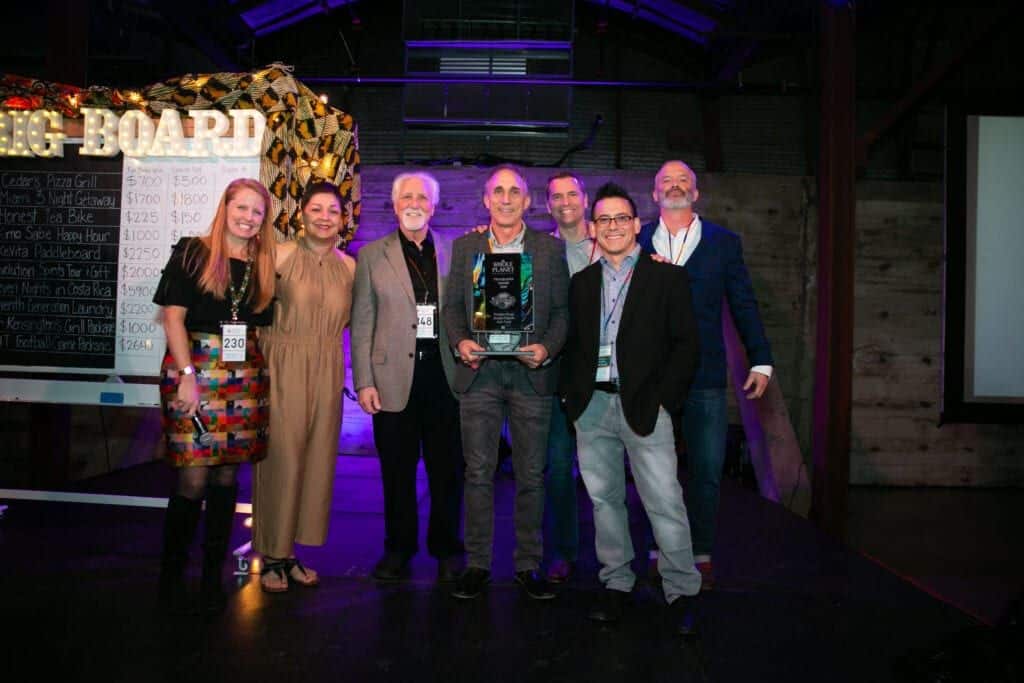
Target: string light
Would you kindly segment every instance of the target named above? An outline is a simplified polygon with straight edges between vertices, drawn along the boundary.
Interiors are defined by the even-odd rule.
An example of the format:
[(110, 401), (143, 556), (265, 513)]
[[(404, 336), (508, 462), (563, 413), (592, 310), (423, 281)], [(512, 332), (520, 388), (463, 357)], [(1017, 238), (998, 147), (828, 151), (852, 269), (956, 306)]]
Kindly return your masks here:
[(10, 117), (6, 112), (0, 111), (0, 156), (7, 156), (9, 147), (11, 143), (11, 136), (8, 130), (8, 121)]
[[(28, 120), (27, 135), (29, 146), (32, 152), (40, 157), (63, 156), (63, 140), (67, 137), (63, 132), (63, 118), (59, 112), (39, 110), (32, 112)], [(46, 130), (50, 125), (56, 132)]]
[(81, 155), (114, 157), (120, 150), (118, 135), (118, 116), (109, 110), (89, 107), (82, 107), (81, 112), (84, 118), (84, 127), (85, 136), (82, 147), (79, 151)]
[(190, 117), (194, 119), (194, 126), (192, 144), (190, 155), (194, 157), (203, 157), (219, 153), (220, 138), (227, 134), (230, 124), (228, 117), (220, 111), (214, 110), (203, 110), (193, 109), (188, 112)]
[(184, 134), (179, 113), (172, 109), (165, 109), (162, 113), (154, 134), (149, 145), (145, 147), (144, 152), (150, 156), (186, 156), (188, 152), (184, 139)]
[(121, 117), (118, 127), (117, 136), (124, 154), (131, 157), (137, 157), (145, 155), (150, 149), (153, 143), (154, 133), (154, 124), (144, 111), (128, 111)]
[(319, 100), (324, 104), (328, 103), (329, 99), (328, 95), (325, 93), (321, 93), (319, 96)]
[(10, 156), (33, 156), (27, 145), (27, 132), (28, 124), (31, 113), (27, 111), (10, 111), (8, 114), (11, 120), (11, 132), (9, 145), (13, 144), (13, 146), (8, 148), (7, 154)]

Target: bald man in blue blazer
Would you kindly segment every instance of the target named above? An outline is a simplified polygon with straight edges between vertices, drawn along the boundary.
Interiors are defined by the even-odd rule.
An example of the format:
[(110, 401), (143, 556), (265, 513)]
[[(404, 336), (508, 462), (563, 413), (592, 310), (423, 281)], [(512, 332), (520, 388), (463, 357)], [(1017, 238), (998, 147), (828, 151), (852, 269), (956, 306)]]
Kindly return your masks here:
[(696, 375), (689, 392), (683, 414), (682, 431), (687, 450), (688, 474), (686, 501), (693, 542), (694, 560), (702, 575), (702, 590), (709, 590), (713, 584), (712, 555), (727, 432), (726, 355), (722, 323), (723, 305), (728, 305), (752, 366), (744, 384), (747, 398), (756, 399), (762, 396), (771, 377), (773, 361), (749, 275), (743, 259), (741, 241), (738, 235), (701, 218), (692, 208), (699, 197), (696, 173), (682, 161), (673, 160), (665, 163), (657, 173), (652, 195), (660, 210), (659, 220), (643, 225), (638, 241), (643, 251), (659, 255), (672, 264), (686, 267), (699, 331), (700, 355)]

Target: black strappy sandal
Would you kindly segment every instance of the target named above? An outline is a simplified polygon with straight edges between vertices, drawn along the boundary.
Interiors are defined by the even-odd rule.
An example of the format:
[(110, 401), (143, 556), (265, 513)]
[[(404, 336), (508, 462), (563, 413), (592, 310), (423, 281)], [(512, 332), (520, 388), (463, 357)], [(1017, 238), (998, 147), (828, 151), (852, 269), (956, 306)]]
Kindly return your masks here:
[[(319, 584), (319, 576), (314, 573), (311, 577), (303, 565), (298, 559), (293, 557), (286, 560), (287, 564), (287, 574), (289, 581), (293, 581), (303, 586), (312, 587)], [(292, 572), (293, 569), (298, 569), (302, 578), (296, 577)]]
[[(260, 572), (261, 576), (260, 585), (263, 591), (269, 593), (280, 593), (288, 591), (291, 562), (289, 559), (283, 559), (264, 557), (262, 566)], [(262, 577), (268, 574), (275, 574), (283, 583), (283, 585), (268, 586)]]

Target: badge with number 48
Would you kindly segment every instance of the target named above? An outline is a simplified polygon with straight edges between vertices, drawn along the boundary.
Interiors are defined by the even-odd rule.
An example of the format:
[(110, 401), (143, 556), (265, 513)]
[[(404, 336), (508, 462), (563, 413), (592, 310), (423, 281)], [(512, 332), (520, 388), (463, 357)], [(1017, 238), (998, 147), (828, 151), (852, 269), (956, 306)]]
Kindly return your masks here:
[(437, 307), (432, 304), (419, 304), (417, 307), (417, 318), (418, 322), (416, 336), (417, 339), (433, 339), (437, 337), (435, 329), (435, 323)]

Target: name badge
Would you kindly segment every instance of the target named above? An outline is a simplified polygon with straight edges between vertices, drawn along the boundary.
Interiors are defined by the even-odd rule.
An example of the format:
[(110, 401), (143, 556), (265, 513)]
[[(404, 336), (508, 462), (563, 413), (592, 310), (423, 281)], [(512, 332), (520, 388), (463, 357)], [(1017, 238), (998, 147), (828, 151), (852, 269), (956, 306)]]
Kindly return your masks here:
[(246, 360), (247, 324), (234, 322), (230, 323), (222, 323), (221, 344), (222, 361), (229, 362), (240, 362)]
[(433, 339), (437, 338), (435, 323), (437, 307), (433, 304), (417, 304), (417, 324), (416, 339)]
[(497, 345), (508, 344), (512, 342), (512, 335), (508, 333), (492, 333), (488, 335), (488, 341), (490, 344)]
[(611, 382), (611, 372), (612, 344), (601, 344), (599, 348), (596, 374), (595, 379), (596, 382)]

